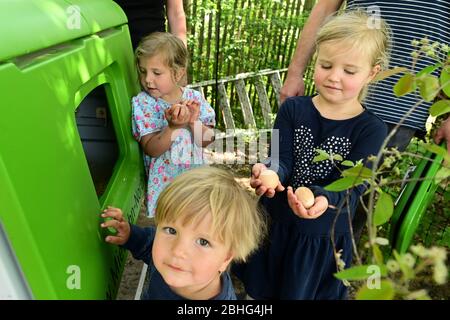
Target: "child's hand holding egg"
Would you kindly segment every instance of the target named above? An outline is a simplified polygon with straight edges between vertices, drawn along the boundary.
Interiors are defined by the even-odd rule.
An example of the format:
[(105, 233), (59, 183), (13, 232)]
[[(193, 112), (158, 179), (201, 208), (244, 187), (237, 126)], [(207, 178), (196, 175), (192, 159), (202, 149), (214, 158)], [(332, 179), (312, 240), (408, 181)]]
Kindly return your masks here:
[(279, 178), (276, 172), (272, 170), (268, 169), (263, 171), (262, 171), (259, 176), (259, 178), (261, 181), (263, 186), (274, 189), (278, 186), (279, 180)]
[(275, 192), (280, 192), (284, 190), (284, 188), (281, 184), (278, 175), (275, 171), (268, 169), (263, 163), (258, 163), (253, 166), (252, 171), (250, 182), (251, 187), (255, 189), (255, 193), (259, 196), (263, 195), (267, 197), (272, 198), (275, 194)]
[(287, 197), (288, 199), (288, 203), (294, 214), (295, 214), (301, 218), (308, 219), (315, 219), (321, 216), (328, 208), (328, 199), (324, 196), (320, 196), (316, 197), (310, 189), (306, 187), (300, 187), (296, 189), (294, 194), (292, 187), (288, 187)]
[(308, 188), (306, 187), (300, 187), (296, 189), (295, 194), (300, 202), (301, 202), (305, 209), (309, 209), (310, 208), (314, 205), (315, 199), (313, 192)]

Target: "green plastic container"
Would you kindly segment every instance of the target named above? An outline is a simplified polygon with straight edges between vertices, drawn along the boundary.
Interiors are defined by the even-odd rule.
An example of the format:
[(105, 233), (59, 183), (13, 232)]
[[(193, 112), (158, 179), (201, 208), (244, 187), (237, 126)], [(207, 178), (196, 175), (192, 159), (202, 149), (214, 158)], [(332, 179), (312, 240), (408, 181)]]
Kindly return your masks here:
[(104, 242), (104, 238), (110, 231), (100, 228), (102, 209), (109, 205), (121, 207), (131, 222), (137, 219), (144, 190), (144, 172), (138, 144), (132, 139), (130, 98), (139, 91), (126, 16), (117, 4), (110, 0), (7, 0), (0, 3), (0, 228), (0, 298), (71, 299), (115, 299), (127, 252)]
[[(443, 159), (442, 155), (437, 155), (431, 152), (427, 152), (424, 156), (426, 158), (419, 162), (410, 179), (412, 179), (406, 185), (397, 202), (391, 220), (389, 232), (390, 240), (392, 244), (392, 248), (397, 250), (397, 252), (404, 253), (408, 250), (418, 227), (425, 213), (427, 208), (433, 200), (438, 185), (435, 183), (434, 179), (441, 166)], [(433, 161), (427, 160), (432, 159)]]

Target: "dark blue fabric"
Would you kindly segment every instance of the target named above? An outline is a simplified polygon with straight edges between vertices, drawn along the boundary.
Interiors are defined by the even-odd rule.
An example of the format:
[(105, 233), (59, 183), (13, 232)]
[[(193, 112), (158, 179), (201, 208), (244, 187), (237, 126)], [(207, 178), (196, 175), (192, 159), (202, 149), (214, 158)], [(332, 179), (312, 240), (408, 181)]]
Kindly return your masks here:
[[(310, 220), (300, 218), (293, 213), (287, 202), (286, 190), (272, 198), (262, 197), (260, 202), (270, 220), (269, 238), (261, 249), (249, 259), (248, 263), (237, 265), (232, 269), (243, 282), (248, 294), (255, 299), (346, 299), (346, 287), (333, 276), (337, 269), (330, 235), (337, 211), (329, 208), (320, 218)], [(375, 115), (367, 110), (357, 116), (347, 120), (332, 120), (323, 118), (313, 104), (311, 97), (293, 97), (287, 99), (278, 112), (273, 130), (279, 130), (279, 165), (278, 172), (282, 184), (286, 187), (290, 185), (296, 188), (302, 185), (310, 186), (315, 195), (325, 195), (332, 205), (342, 205), (347, 191), (339, 192), (328, 192), (322, 188), (340, 177), (340, 171), (326, 163), (313, 163), (314, 149), (319, 147), (324, 150), (339, 153), (346, 159), (356, 161), (377, 153), (387, 133), (386, 125)], [(352, 247), (349, 224), (359, 198), (365, 187), (363, 185), (349, 191), (350, 199), (350, 218), (345, 205), (337, 217), (334, 232), (334, 239), (337, 250), (343, 250), (342, 257), (347, 267), (351, 264), (352, 254)], [(275, 156), (271, 154), (271, 165)]]
[[(278, 172), (282, 185), (290, 185), (295, 189), (303, 185), (314, 186), (315, 192), (326, 196), (332, 205), (337, 206), (345, 197), (347, 192), (328, 192), (319, 187), (325, 186), (340, 178), (340, 171), (334, 167), (330, 160), (313, 163), (316, 148), (322, 149), (328, 153), (339, 154), (346, 160), (357, 161), (365, 158), (370, 155), (376, 155), (381, 146), (383, 141), (387, 134), (387, 128), (383, 121), (371, 112), (367, 110), (355, 117), (345, 120), (332, 120), (322, 117), (312, 102), (312, 97), (292, 97), (287, 99), (278, 112), (274, 125), (274, 130), (278, 130), (279, 136), (279, 146), (278, 169), (274, 161), (276, 155), (271, 155), (271, 168)], [(364, 185), (353, 189), (352, 196), (359, 197), (365, 189)], [(340, 170), (348, 168), (335, 162)]]
[[(148, 266), (148, 286), (142, 294), (142, 300), (187, 300), (183, 297), (178, 295), (170, 289), (170, 288), (165, 282), (160, 273), (156, 269), (152, 262), (151, 253), (156, 230), (156, 227), (150, 227), (142, 228), (135, 225), (131, 225), (131, 232), (129, 240), (122, 247), (130, 251), (135, 259), (144, 261)], [(236, 296), (230, 275), (225, 271), (221, 276), (222, 291), (216, 296), (210, 300), (236, 300)]]
[(166, 16), (165, 1), (161, 0), (115, 0), (115, 2), (119, 4), (126, 15), (128, 19), (128, 22), (133, 48), (136, 48), (141, 39), (151, 33), (157, 31), (164, 32), (166, 28), (165, 24), (166, 20)]

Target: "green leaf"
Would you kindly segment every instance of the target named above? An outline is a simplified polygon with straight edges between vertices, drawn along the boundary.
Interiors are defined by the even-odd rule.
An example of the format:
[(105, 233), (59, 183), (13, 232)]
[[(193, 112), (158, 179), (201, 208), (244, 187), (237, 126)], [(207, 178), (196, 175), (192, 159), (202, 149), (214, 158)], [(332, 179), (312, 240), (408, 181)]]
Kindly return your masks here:
[(326, 155), (318, 154), (320, 155), (315, 156), (313, 160), (313, 162), (318, 162), (326, 160), (330, 159), (329, 158), (328, 154)]
[[(341, 280), (362, 280), (366, 279), (374, 274), (371, 269), (376, 265), (361, 265), (359, 266), (355, 266), (341, 271), (334, 274), (335, 277)], [(380, 276), (386, 276), (387, 272), (386, 266), (382, 265), (378, 265), (380, 273)]]
[(339, 191), (343, 191), (360, 184), (364, 182), (364, 180), (360, 178), (350, 177), (346, 177), (339, 179), (328, 185), (324, 187), (325, 190), (330, 191), (338, 192)]
[[(445, 190), (444, 197), (444, 201), (450, 201), (450, 190), (449, 188), (446, 192)], [(450, 210), (449, 211), (450, 213)]]
[(345, 161), (341, 162), (341, 165), (347, 166), (349, 167), (353, 167), (354, 165), (354, 163), (352, 161), (348, 160), (343, 160)]
[(386, 238), (380, 237), (376, 237), (375, 239), (375, 243), (381, 246), (385, 246), (389, 244), (389, 240)]
[(345, 177), (359, 177), (368, 179), (372, 178), (372, 172), (369, 168), (365, 167), (361, 164), (359, 164), (351, 168), (347, 169), (342, 172), (342, 175)]
[(434, 144), (423, 144), (423, 147), (427, 150), (431, 152), (441, 156), (445, 156), (447, 152), (446, 149), (438, 145)]
[(429, 66), (426, 67), (421, 70), (416, 74), (416, 78), (420, 78), (421, 77), (429, 74), (436, 70), (438, 68), (442, 66), (442, 63), (437, 63), (437, 64)]
[(394, 206), (392, 198), (389, 194), (382, 192), (381, 192), (376, 204), (375, 208), (373, 221), (376, 227), (385, 223), (389, 220), (392, 215)]
[(356, 300), (393, 300), (395, 296), (395, 292), (393, 283), (389, 280), (381, 280), (379, 288), (368, 288), (366, 284), (360, 288), (356, 294)]
[(423, 144), (423, 147), (427, 150), (438, 155), (443, 157), (447, 162), (450, 162), (450, 156), (445, 148), (435, 144)]
[(337, 154), (333, 155), (333, 160), (338, 161), (343, 161), (343, 157), (341, 155)]
[(315, 152), (319, 154), (318, 155), (314, 157), (313, 162), (317, 162), (326, 160), (330, 159), (330, 155), (325, 151), (321, 149), (315, 149)]
[(408, 73), (407, 73), (398, 80), (394, 87), (394, 94), (398, 97), (402, 96), (411, 92), (415, 90), (415, 78), (412, 74)]
[(446, 66), (442, 71), (440, 77), (440, 82), (441, 86), (445, 86), (443, 87), (443, 91), (449, 98), (450, 96), (450, 66)]
[(393, 253), (392, 251), (394, 257), (399, 264), (401, 263), (401, 257), (399, 253), (395, 250), (393, 250)]
[(442, 181), (450, 177), (450, 168), (443, 167), (439, 169), (439, 170), (436, 174), (436, 175), (434, 179), (435, 183), (438, 184)]
[(450, 112), (450, 100), (443, 99), (445, 100), (440, 100), (436, 102), (430, 107), (429, 112), (432, 116), (436, 117), (446, 113)]
[(414, 278), (414, 270), (410, 267), (403, 261), (403, 256), (406, 254), (400, 254), (395, 250), (393, 250), (393, 255), (396, 260), (398, 263), (401, 271), (406, 279), (410, 279)]
[(315, 149), (315, 152), (319, 154), (319, 155), (323, 155), (329, 157), (329, 155), (325, 150), (319, 149), (317, 149), (319, 148)]
[(401, 73), (408, 71), (408, 69), (404, 67), (395, 67), (395, 68), (382, 71), (378, 73), (376, 77), (371, 81), (373, 82), (380, 81), (391, 76), (396, 74)]
[(423, 99), (428, 102), (433, 100), (439, 92), (439, 79), (436, 77), (431, 75), (427, 75), (417, 80), (420, 94)]
[[(373, 254), (375, 261), (378, 265), (382, 265), (383, 261), (383, 255), (378, 245), (373, 245)], [(384, 265), (383, 266), (384, 268)]]
[(431, 300), (427, 292), (427, 290), (423, 289), (419, 289), (421, 290), (417, 290), (410, 293), (405, 297), (407, 301), (408, 300)]

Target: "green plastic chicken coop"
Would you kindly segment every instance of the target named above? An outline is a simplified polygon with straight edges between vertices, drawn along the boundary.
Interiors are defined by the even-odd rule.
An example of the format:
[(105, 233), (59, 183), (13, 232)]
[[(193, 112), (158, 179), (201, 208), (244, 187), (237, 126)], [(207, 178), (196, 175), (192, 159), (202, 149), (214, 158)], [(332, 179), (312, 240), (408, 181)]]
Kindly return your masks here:
[[(100, 228), (100, 211), (108, 205), (119, 206), (133, 223), (137, 218), (144, 190), (144, 172), (139, 147), (131, 135), (130, 98), (139, 91), (126, 15), (113, 0), (2, 0), (0, 4), (0, 268), (0, 299), (115, 299), (127, 253), (122, 248), (104, 243), (104, 238), (110, 231)], [(395, 248), (402, 252), (406, 250), (436, 187), (430, 178), (435, 177), (441, 158), (431, 165), (421, 164), (413, 177), (427, 177), (423, 182), (408, 185), (397, 206), (392, 220), (391, 239)]]
[(7, 299), (23, 298), (46, 299), (115, 299), (126, 257), (126, 250), (105, 243), (104, 238), (109, 231), (100, 228), (102, 209), (108, 205), (121, 207), (132, 222), (137, 218), (143, 194), (143, 167), (138, 145), (131, 136), (130, 98), (139, 90), (138, 86), (126, 16), (117, 4), (110, 0), (8, 0), (0, 2), (0, 202), (0, 298)]
[[(401, 253), (405, 253), (411, 245), (414, 236), (426, 213), (427, 208), (433, 200), (438, 186), (435, 179), (444, 159), (442, 155), (436, 154), (428, 150), (424, 155), (424, 159), (418, 163), (411, 175), (410, 180), (404, 187), (395, 204), (395, 208), (390, 222), (389, 235), (392, 248)], [(444, 245), (450, 248), (450, 227), (446, 225), (440, 226), (442, 235), (438, 243), (433, 243), (428, 245)]]

